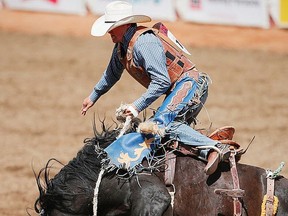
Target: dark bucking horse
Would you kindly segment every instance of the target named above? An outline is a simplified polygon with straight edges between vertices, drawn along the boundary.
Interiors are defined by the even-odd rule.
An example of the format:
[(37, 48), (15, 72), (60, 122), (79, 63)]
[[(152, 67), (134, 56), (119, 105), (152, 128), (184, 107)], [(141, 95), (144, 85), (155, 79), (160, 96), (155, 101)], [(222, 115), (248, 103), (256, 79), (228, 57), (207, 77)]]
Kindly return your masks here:
[[(51, 161), (58, 161), (54, 159), (49, 160), (46, 167), (42, 169), (36, 177), (40, 194), (35, 203), (35, 211), (42, 216), (63, 216), (68, 215), (73, 216), (104, 215), (108, 216), (125, 215), (141, 216), (148, 215), (154, 216), (168, 215), (191, 216), (213, 216), (250, 215), (248, 216), (266, 215), (265, 200), (269, 204), (270, 199), (264, 197), (272, 189), (267, 186), (267, 170), (253, 166), (237, 163), (237, 169), (239, 184), (244, 193), (240, 196), (233, 194), (235, 186), (229, 163), (223, 162), (219, 165), (218, 169), (213, 175), (207, 176), (203, 171), (205, 164), (204, 162), (190, 156), (178, 155), (176, 161), (175, 176), (173, 180), (175, 194), (168, 192), (163, 180), (164, 173), (159, 167), (154, 171), (142, 169), (135, 175), (127, 177), (127, 173), (120, 169), (102, 173), (103, 159), (105, 160), (106, 155), (103, 149), (115, 140), (120, 131), (112, 130), (103, 127), (103, 133), (95, 132), (95, 137), (84, 141), (85, 145), (71, 161), (60, 170), (53, 178), (49, 179), (49, 171), (51, 167)], [(288, 180), (279, 174), (273, 181), (274, 186), (272, 190), (273, 196), (270, 205), (275, 213), (270, 215), (288, 215)], [(235, 211), (236, 205), (240, 203), (241, 210)], [(103, 179), (98, 178), (101, 173)], [(232, 191), (232, 197), (228, 195)]]

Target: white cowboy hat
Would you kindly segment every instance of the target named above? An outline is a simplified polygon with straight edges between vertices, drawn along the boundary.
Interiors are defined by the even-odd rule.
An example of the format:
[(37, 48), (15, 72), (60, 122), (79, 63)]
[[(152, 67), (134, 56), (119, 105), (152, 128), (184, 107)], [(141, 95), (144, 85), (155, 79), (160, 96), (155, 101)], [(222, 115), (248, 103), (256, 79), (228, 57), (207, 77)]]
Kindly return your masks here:
[(93, 25), (91, 29), (91, 35), (96, 36), (102, 36), (111, 30), (119, 26), (131, 23), (137, 23), (150, 22), (151, 20), (152, 19), (148, 16), (144, 15), (137, 15), (133, 14), (132, 6), (130, 3), (123, 1), (113, 1), (106, 6), (105, 10), (105, 14), (96, 20)]

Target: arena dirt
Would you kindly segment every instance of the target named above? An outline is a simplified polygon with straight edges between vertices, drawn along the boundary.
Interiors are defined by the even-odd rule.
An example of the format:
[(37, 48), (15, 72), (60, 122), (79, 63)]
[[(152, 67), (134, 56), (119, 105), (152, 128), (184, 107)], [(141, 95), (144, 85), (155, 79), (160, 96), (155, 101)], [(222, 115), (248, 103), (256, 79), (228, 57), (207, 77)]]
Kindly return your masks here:
[[(0, 196), (0, 214), (4, 216), (26, 215), (26, 208), (32, 208), (38, 193), (32, 167), (37, 173), (50, 158), (56, 158), (65, 163), (72, 159), (82, 146), (85, 138), (93, 136), (92, 126), (95, 113), (96, 125), (100, 126), (98, 119), (106, 118), (105, 122), (111, 125), (115, 119), (114, 112), (121, 102), (131, 102), (145, 91), (125, 73), (123, 78), (111, 91), (101, 98), (85, 117), (80, 115), (80, 110), (83, 99), (88, 95), (104, 69), (110, 56), (112, 46), (109, 37), (93, 38), (89, 35), (90, 27), (96, 17), (90, 15), (86, 17), (18, 12), (3, 10), (0, 14), (0, 132), (1, 137)], [(274, 170), (283, 161), (287, 163), (288, 105), (288, 32), (274, 27), (270, 30), (222, 26), (203, 25), (181, 22), (175, 24), (167, 23), (168, 26), (192, 54), (191, 59), (203, 71), (209, 73), (213, 81), (206, 106), (199, 117), (198, 128), (208, 128), (212, 124), (211, 131), (221, 126), (232, 125), (236, 128), (235, 140), (245, 149), (255, 135), (255, 140), (239, 162)], [(282, 174), (288, 178), (288, 169), (285, 165)], [(151, 106), (156, 109), (163, 97)]]

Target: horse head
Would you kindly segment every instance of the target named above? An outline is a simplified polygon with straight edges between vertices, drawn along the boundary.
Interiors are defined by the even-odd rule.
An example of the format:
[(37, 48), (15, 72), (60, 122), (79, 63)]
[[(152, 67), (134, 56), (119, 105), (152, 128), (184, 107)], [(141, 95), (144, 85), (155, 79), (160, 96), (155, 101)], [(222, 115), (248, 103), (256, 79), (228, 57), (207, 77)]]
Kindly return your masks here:
[[(106, 157), (103, 148), (109, 145), (118, 135), (119, 131), (115, 130), (108, 130), (103, 124), (102, 128), (103, 130), (100, 134), (94, 129), (95, 137), (85, 139), (83, 147), (71, 161), (65, 166), (59, 161), (53, 158), (48, 161), (46, 165), (37, 175), (34, 172), (39, 192), (39, 196), (35, 202), (34, 207), (35, 211), (41, 216), (56, 215), (65, 215), (64, 213), (76, 215), (88, 215), (92, 208), (92, 200), (95, 183), (101, 168), (101, 160)], [(63, 166), (59, 173), (52, 178), (49, 175), (50, 169), (53, 168), (52, 162), (57, 162)]]

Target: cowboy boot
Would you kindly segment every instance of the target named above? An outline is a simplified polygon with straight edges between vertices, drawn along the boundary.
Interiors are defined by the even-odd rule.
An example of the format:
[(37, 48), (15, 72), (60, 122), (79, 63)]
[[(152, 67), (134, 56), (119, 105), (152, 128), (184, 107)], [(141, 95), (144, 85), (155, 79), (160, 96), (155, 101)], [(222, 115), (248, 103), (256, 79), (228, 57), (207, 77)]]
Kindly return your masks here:
[(207, 161), (207, 165), (205, 166), (204, 171), (207, 175), (211, 175), (212, 174), (217, 170), (218, 166), (218, 165), (220, 162), (220, 156), (218, 152), (216, 151), (211, 151), (213, 152), (209, 153)]
[(204, 171), (207, 175), (211, 175), (212, 174), (217, 170), (218, 166), (218, 164), (222, 161), (227, 160), (230, 156), (231, 151), (230, 153), (229, 145), (221, 144), (217, 144), (216, 147), (219, 148), (220, 152), (220, 153), (214, 150), (211, 151), (208, 156), (207, 160), (207, 164), (204, 169)]

